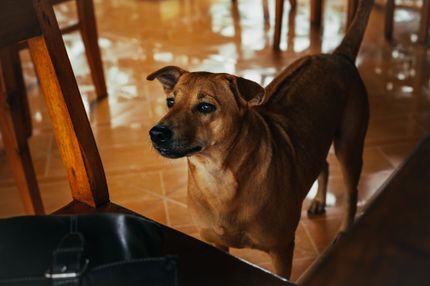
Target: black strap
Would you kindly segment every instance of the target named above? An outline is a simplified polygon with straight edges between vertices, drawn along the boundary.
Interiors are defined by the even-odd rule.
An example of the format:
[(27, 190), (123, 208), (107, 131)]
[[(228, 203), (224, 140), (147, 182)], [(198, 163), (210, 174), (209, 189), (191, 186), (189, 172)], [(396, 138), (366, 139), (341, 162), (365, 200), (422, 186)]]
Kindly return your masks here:
[(53, 251), (53, 256), (51, 270), (45, 273), (46, 278), (52, 279), (52, 285), (55, 286), (79, 286), (80, 278), (87, 268), (89, 261), (83, 257), (85, 239), (82, 234), (77, 231), (77, 217), (72, 216), (70, 224), (70, 232), (62, 238), (56, 250)]

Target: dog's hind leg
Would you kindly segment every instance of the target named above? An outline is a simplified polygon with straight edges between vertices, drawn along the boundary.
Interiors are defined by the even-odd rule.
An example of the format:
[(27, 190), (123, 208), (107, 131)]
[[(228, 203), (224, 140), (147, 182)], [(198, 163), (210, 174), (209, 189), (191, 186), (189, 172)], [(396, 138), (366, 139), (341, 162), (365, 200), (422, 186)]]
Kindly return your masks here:
[(345, 208), (346, 212), (341, 227), (341, 231), (347, 231), (351, 226), (355, 218), (358, 190), (358, 184), (362, 168), (362, 156), (365, 136), (367, 129), (369, 112), (366, 91), (363, 85), (355, 88), (353, 93), (349, 97), (347, 106), (344, 112), (344, 117), (334, 140), (334, 147), (336, 156), (341, 166), (344, 183), (346, 189), (345, 198)]
[(328, 162), (325, 162), (322, 169), (317, 181), (318, 183), (318, 187), (317, 192), (311, 203), (310, 207), (308, 209), (308, 215), (312, 216), (315, 215), (319, 215), (325, 213), (326, 199), (327, 187), (329, 172), (329, 166)]

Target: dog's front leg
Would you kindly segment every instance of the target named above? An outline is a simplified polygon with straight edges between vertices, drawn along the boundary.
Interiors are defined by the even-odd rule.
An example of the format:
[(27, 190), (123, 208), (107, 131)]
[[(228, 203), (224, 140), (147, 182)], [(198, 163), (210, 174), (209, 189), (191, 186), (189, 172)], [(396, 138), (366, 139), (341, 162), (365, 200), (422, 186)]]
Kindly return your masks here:
[(219, 239), (219, 236), (211, 229), (207, 228), (205, 229), (201, 229), (200, 232), (200, 237), (209, 244), (210, 244), (219, 249), (226, 252), (229, 252), (229, 247), (226, 246), (219, 242), (223, 241)]
[(282, 249), (272, 250), (269, 253), (271, 257), (275, 270), (276, 274), (277, 274), (288, 279), (289, 278), (291, 274), (292, 264), (293, 255), (295, 244), (294, 239), (287, 247)]

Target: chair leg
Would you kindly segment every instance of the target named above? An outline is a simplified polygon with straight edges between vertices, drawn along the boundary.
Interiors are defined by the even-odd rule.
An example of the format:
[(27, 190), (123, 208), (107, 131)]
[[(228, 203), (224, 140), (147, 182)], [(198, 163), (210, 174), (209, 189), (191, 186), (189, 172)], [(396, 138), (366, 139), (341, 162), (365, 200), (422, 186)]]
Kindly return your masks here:
[(311, 20), (311, 25), (315, 27), (319, 27), (321, 26), (322, 18), (322, 7), (323, 3), (321, 2), (324, 0), (311, 0), (310, 6), (311, 10), (310, 16)]
[(15, 75), (16, 88), (17, 92), (16, 96), (20, 97), (17, 102), (20, 106), (19, 110), (22, 112), (21, 114), (27, 138), (31, 137), (32, 133), (32, 125), (31, 114), (27, 95), (26, 90), (25, 81), (24, 83), (23, 73), (21, 65), (21, 61), (19, 55), (20, 48), (17, 46), (9, 50), (14, 55), (11, 55), (11, 59), (14, 63), (13, 64), (15, 72), (14, 77)]
[(17, 50), (9, 49), (3, 49), (0, 55), (0, 81), (1, 85), (0, 98), (0, 129), (3, 138), (5, 150), (15, 177), (18, 188), (22, 197), (26, 213), (31, 214), (44, 214), (43, 206), (29, 149), (27, 139), (27, 127), (22, 115), (25, 113), (25, 106), (22, 102), (26, 97), (22, 95), (22, 88), (19, 77), (22, 77), (19, 59)]
[(357, 10), (358, 6), (358, 1), (356, 0), (348, 0), (347, 21), (347, 27), (349, 27), (353, 20)]
[(275, 28), (274, 35), (273, 48), (276, 52), (280, 50), (280, 42), (282, 26), (282, 22), (284, 9), (284, 0), (276, 0), (275, 17)]
[(424, 0), (422, 5), (421, 12), (421, 16), (419, 34), (418, 38), (419, 42), (423, 44), (427, 44), (429, 36), (430, 16), (430, 0)]
[(391, 41), (393, 37), (393, 30), (394, 18), (395, 0), (387, 0), (385, 10), (385, 26), (384, 35), (386, 39), (386, 40)]
[[(88, 120), (73, 72), (62, 40), (60, 31), (56, 25), (49, 25), (44, 23), (41, 27), (44, 36), (34, 37), (28, 41), (30, 53), (33, 61), (50, 117), (58, 148), (66, 170), (73, 199), (85, 203), (90, 206), (97, 207), (104, 205), (109, 202), (109, 197), (105, 175), (90, 124)], [(37, 14), (39, 21), (45, 21), (44, 19), (55, 19), (53, 9), (44, 1), (39, 1), (42, 11)], [(56, 53), (56, 57), (49, 57), (52, 50)]]
[(102, 61), (101, 56), (100, 50), (98, 44), (98, 38), (97, 25), (94, 12), (94, 7), (93, 0), (76, 0), (77, 8), (78, 15), (80, 23), (80, 29), (84, 45), (89, 66), (91, 71), (91, 75), (94, 83), (98, 100), (107, 96), (107, 92)]

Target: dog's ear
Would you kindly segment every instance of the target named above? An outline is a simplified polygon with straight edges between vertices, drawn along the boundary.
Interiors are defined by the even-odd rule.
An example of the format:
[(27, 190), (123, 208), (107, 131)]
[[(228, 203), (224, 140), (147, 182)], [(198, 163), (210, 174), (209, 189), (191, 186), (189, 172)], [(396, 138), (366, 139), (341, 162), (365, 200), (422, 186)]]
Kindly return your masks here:
[(178, 80), (182, 74), (187, 73), (187, 71), (175, 66), (166, 66), (152, 73), (146, 77), (146, 79), (151, 81), (155, 79), (158, 79), (162, 85), (166, 93), (170, 93), (178, 81)]
[(257, 83), (253, 81), (240, 77), (229, 75), (228, 74), (227, 78), (230, 84), (230, 87), (235, 97), (235, 98), (239, 105), (243, 105), (252, 106), (260, 105), (264, 100), (265, 91), (263, 87)]

